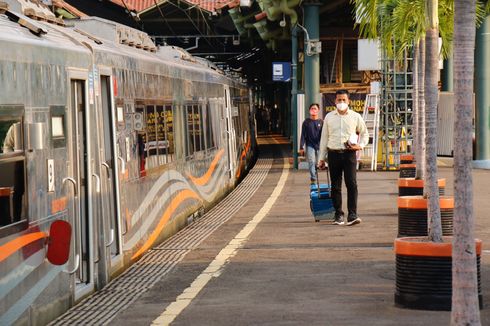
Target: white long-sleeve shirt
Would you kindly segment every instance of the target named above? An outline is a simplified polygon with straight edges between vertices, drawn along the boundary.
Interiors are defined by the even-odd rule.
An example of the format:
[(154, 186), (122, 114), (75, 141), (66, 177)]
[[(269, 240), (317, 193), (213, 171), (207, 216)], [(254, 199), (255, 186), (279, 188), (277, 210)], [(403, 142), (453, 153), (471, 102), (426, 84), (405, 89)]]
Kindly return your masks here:
[(362, 148), (368, 144), (369, 140), (369, 134), (367, 130), (366, 125), (359, 113), (348, 109), (346, 114), (342, 115), (336, 110), (333, 111), (327, 114), (324, 120), (320, 144), (319, 160), (326, 160), (327, 151), (328, 149), (339, 150), (345, 149), (344, 143), (349, 140), (352, 134), (357, 133), (360, 135), (359, 144)]

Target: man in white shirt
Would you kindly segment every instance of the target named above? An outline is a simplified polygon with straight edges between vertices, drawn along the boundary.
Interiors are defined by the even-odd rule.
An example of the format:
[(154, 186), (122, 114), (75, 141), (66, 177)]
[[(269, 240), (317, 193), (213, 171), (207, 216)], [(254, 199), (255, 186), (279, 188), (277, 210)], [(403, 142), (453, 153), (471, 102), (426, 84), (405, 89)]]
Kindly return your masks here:
[(357, 164), (356, 151), (361, 150), (369, 141), (369, 135), (365, 123), (360, 114), (349, 109), (349, 94), (347, 90), (337, 90), (335, 102), (337, 109), (327, 114), (324, 120), (320, 144), (320, 149), (318, 167), (322, 169), (326, 167), (325, 159), (328, 158), (328, 167), (330, 171), (332, 185), (332, 201), (336, 212), (333, 224), (340, 225), (344, 225), (344, 213), (342, 209), (342, 197), (341, 193), (342, 181), (342, 174), (344, 174), (348, 198), (348, 210), (347, 225), (353, 225), (358, 224), (362, 221), (357, 215), (357, 200), (358, 194), (356, 176), (356, 170)]

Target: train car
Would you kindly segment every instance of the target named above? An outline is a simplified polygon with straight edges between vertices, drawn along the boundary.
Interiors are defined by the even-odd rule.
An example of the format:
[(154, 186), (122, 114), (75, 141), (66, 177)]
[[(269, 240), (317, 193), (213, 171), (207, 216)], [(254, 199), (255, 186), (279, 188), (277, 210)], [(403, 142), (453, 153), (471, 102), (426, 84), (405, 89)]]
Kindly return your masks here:
[[(206, 60), (193, 57), (181, 49), (169, 46), (157, 48), (146, 34), (122, 25), (94, 17), (71, 22), (69, 28), (55, 18), (42, 21), (30, 19), (22, 6), (3, 6), (4, 12), (0, 16), (0, 260), (0, 324), (46, 324), (90, 293), (98, 290), (140, 258), (143, 253), (197, 218), (236, 186), (252, 163), (256, 146), (250, 90), (244, 84), (228, 77)], [(45, 258), (50, 241), (49, 227), (56, 220), (68, 221), (72, 228), (69, 260), (63, 265), (54, 265)]]

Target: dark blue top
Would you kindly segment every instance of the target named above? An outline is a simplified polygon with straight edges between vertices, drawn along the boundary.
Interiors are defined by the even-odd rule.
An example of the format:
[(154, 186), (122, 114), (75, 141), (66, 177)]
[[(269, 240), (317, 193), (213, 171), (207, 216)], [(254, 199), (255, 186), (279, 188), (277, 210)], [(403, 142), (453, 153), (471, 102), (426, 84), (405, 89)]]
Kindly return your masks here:
[(300, 149), (303, 149), (304, 145), (312, 147), (316, 150), (319, 150), (323, 121), (322, 119), (313, 120), (310, 118), (308, 118), (303, 121), (302, 127), (300, 145)]

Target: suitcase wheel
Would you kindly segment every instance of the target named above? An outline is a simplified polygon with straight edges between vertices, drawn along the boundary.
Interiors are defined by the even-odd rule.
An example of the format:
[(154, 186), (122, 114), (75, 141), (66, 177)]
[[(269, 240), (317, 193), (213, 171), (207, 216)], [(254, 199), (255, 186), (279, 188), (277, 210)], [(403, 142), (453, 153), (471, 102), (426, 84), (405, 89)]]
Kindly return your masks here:
[(315, 219), (315, 222), (319, 222), (319, 220), (317, 219)]

